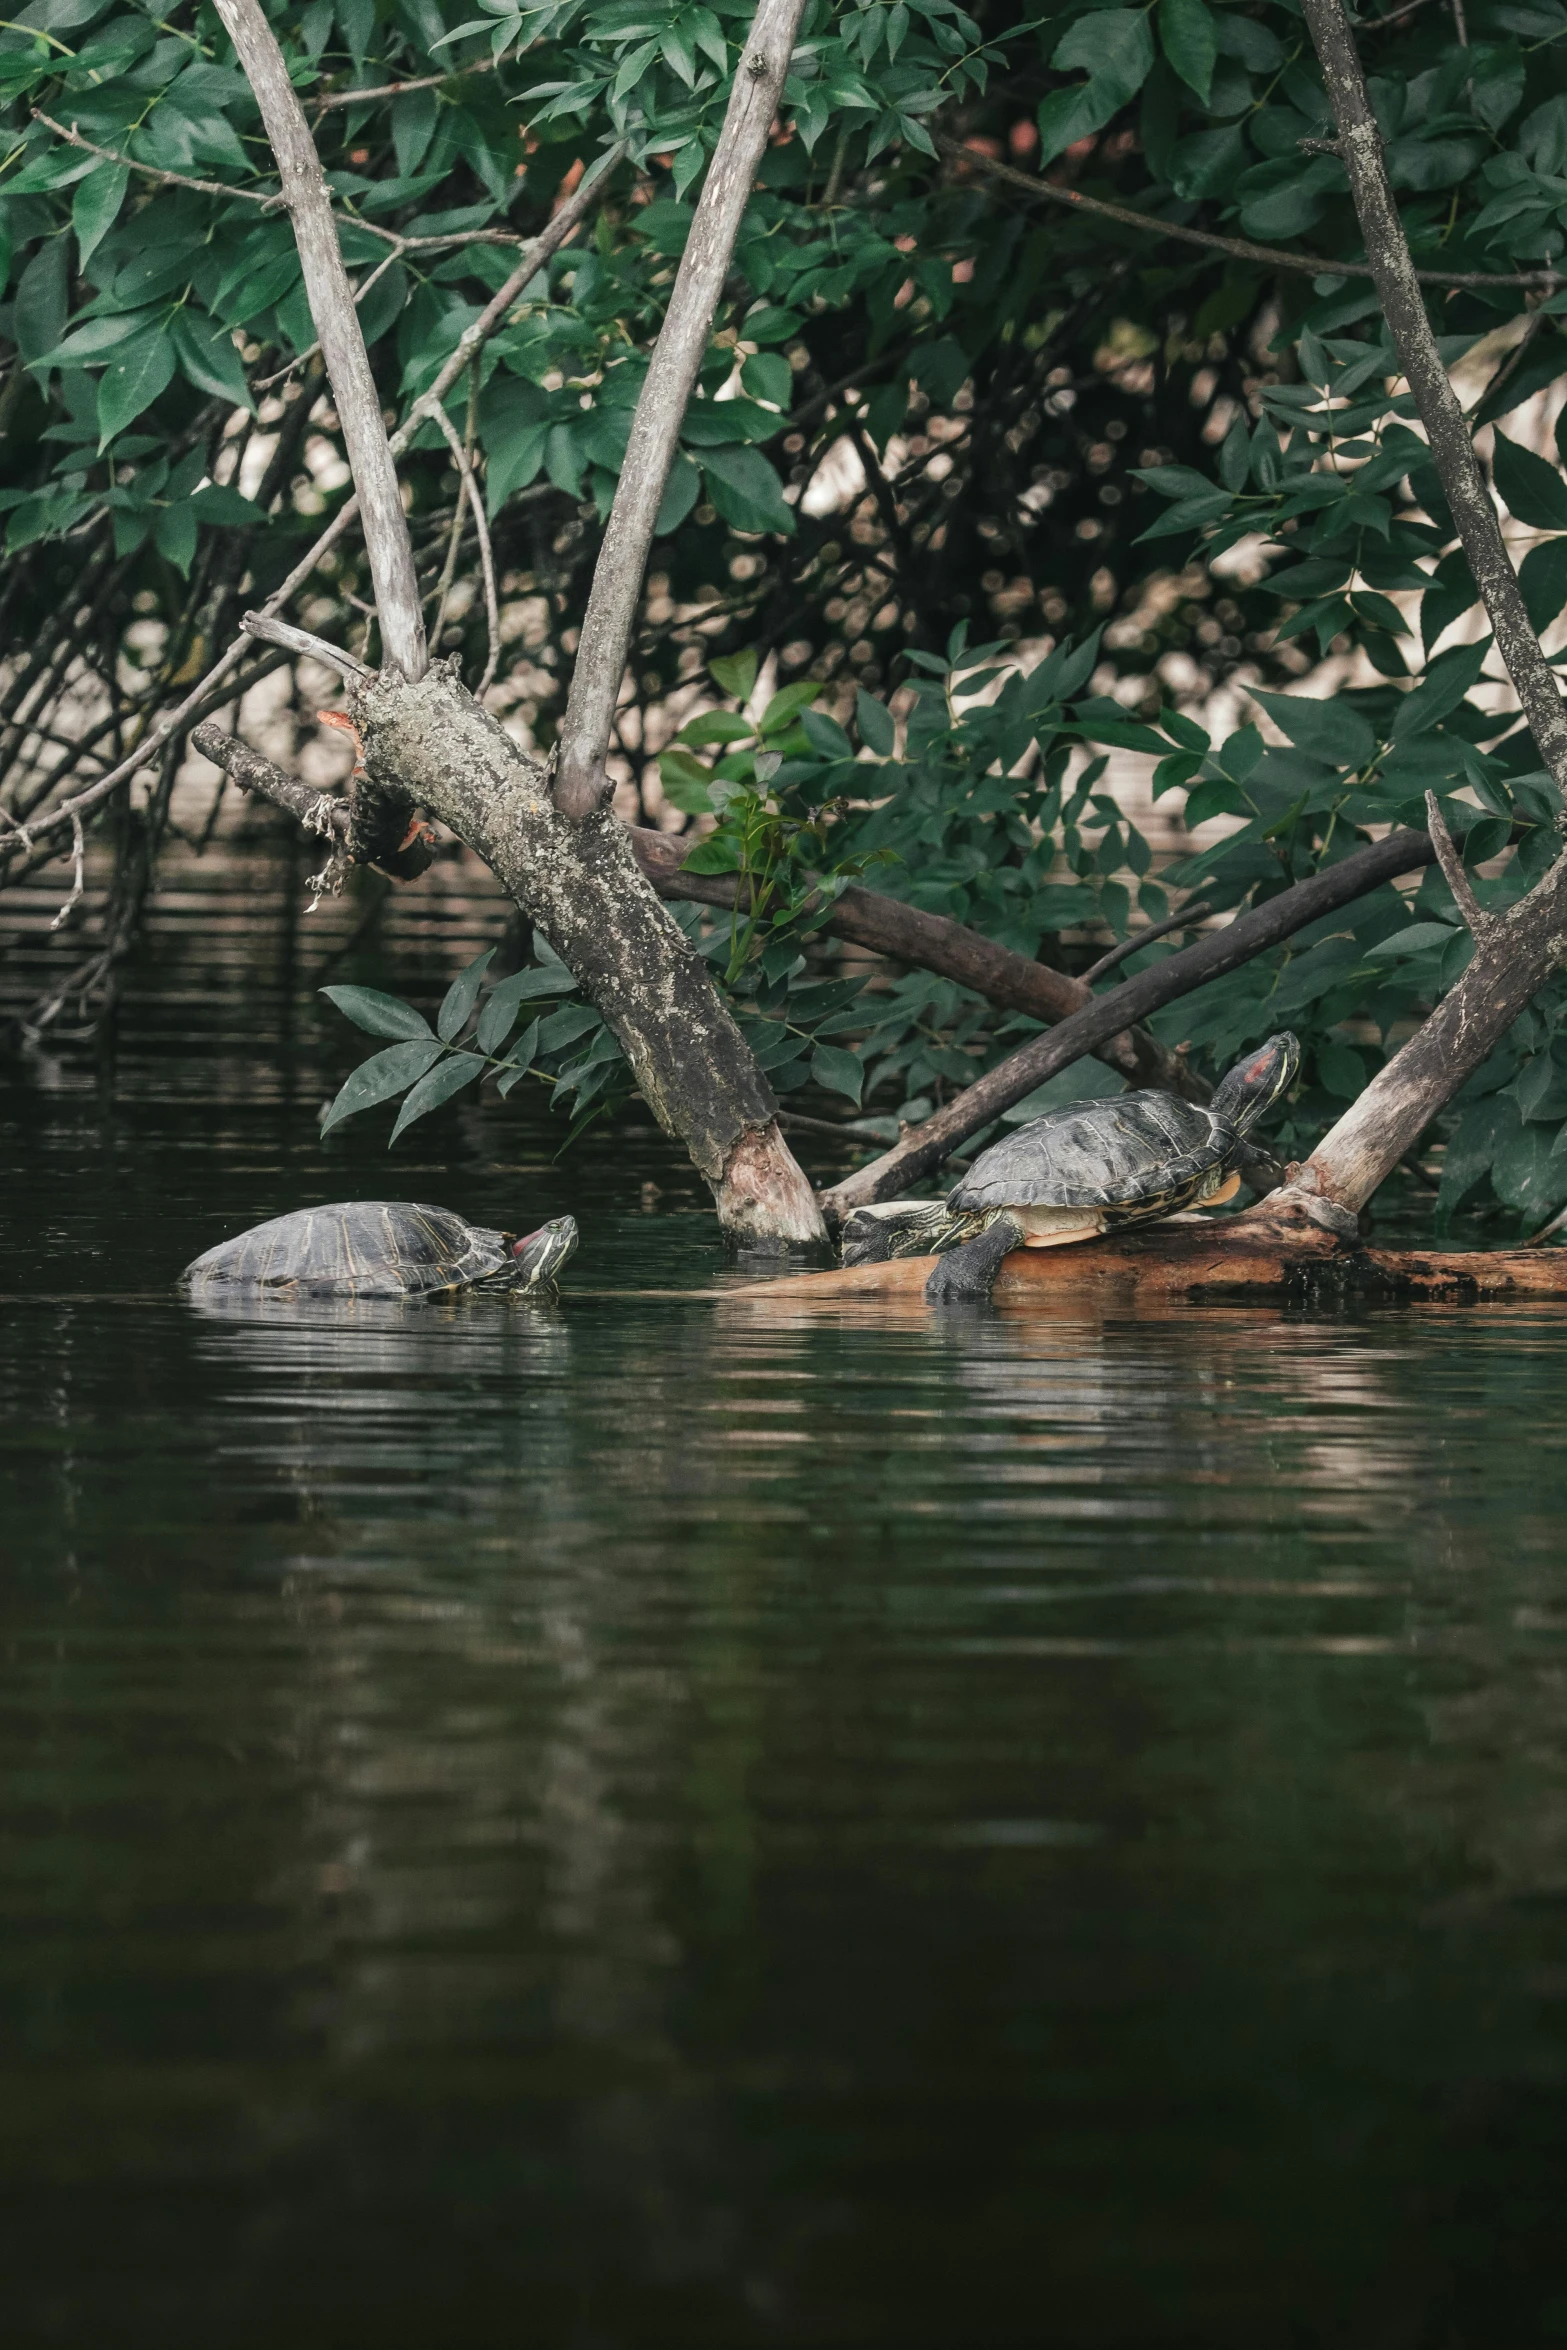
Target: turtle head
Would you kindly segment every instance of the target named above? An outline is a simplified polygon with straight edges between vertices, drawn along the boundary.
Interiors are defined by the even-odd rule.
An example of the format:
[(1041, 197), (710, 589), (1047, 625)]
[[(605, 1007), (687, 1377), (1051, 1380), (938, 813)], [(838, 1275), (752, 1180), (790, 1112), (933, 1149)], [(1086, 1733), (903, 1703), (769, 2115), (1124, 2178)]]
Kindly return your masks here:
[(1291, 1085), (1299, 1065), (1300, 1049), (1297, 1038), (1288, 1031), (1279, 1033), (1237, 1063), (1222, 1079), (1212, 1099), (1211, 1111), (1243, 1135), (1258, 1122)]
[(510, 1286), (520, 1291), (534, 1291), (552, 1284), (557, 1273), (573, 1254), (578, 1246), (578, 1227), (573, 1216), (566, 1215), (551, 1220), (537, 1230), (511, 1243), (509, 1251), (517, 1266)]

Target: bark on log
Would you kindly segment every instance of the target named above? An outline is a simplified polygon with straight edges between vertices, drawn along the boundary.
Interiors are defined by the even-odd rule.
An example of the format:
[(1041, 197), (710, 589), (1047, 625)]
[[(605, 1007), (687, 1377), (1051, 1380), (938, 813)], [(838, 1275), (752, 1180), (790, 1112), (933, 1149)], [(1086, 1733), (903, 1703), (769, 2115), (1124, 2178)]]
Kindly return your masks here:
[[(1342, 1239), (1312, 1223), (1296, 1204), (1272, 1208), (1235, 1217), (1173, 1221), (1089, 1243), (1015, 1251), (1003, 1261), (993, 1294), (997, 1302), (1046, 1310), (1178, 1308), (1183, 1304), (1345, 1294), (1397, 1301), (1474, 1302), (1567, 1299), (1567, 1249), (1453, 1252), (1375, 1249)], [(939, 1258), (924, 1256), (757, 1284), (724, 1294), (749, 1310), (851, 1306), (893, 1301), (925, 1312), (924, 1286)]]

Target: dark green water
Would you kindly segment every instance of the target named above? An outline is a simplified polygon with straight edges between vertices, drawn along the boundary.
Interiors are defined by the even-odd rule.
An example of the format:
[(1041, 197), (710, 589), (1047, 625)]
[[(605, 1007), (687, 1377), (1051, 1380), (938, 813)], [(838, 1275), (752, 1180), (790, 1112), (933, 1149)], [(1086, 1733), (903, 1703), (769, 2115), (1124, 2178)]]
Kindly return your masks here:
[[(1194, 1311), (1169, 1320), (771, 1318), (721, 1300), (624, 1294), (709, 1285), (722, 1265), (690, 1184), (658, 1140), (628, 1129), (567, 1170), (516, 1110), (444, 1115), (389, 1167), (376, 1134), (318, 1148), (319, 1080), (274, 1070), (214, 1108), (190, 1068), (108, 1112), (86, 1091), (1, 1104), (0, 1530), (5, 1678), (0, 1864), (0, 2300), (7, 2343), (580, 2350), (841, 2345), (1520, 2350), (1567, 2339), (1562, 2219), (1567, 2165), (1567, 1328), (1551, 1313)], [(214, 1320), (179, 1300), (172, 1276), (215, 1237), (283, 1207), (356, 1190), (412, 1192), (499, 1222), (576, 1208), (586, 1237), (558, 1312), (500, 1303)]]

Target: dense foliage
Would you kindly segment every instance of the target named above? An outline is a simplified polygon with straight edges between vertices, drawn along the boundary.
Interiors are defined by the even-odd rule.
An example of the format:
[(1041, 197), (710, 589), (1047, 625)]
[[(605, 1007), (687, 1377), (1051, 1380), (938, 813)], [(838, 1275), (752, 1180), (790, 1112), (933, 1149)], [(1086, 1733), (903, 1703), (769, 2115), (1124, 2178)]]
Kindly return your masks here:
[[(951, 1089), (1025, 1026), (921, 974), (866, 1002), (812, 948), (805, 876), (852, 873), (1069, 966), (1188, 889), (1219, 909), (1274, 891), (1440, 790), (1489, 904), (1515, 896), (1556, 848), (1554, 805), (1468, 616), (1475, 597), (1363, 274), (1356, 226), (1309, 43), (1290, 0), (962, 11), (949, 0), (814, 1), (667, 498), (619, 746), (646, 805), (720, 819), (696, 855), (760, 884), (760, 919), (693, 925), (752, 1024), (775, 1084), (820, 1083), (885, 1116)], [(37, 633), (0, 697), (0, 802), (23, 823), (193, 677), (343, 494), (292, 242), (254, 106), (210, 8), (35, 0), (0, 35), (8, 373), (1, 398), (10, 622)], [(547, 744), (631, 410), (747, 26), (746, 6), (575, 0), (533, 11), (403, 0), (318, 0), (272, 11), (329, 166), (387, 408), (406, 408), (516, 258), (494, 232), (535, 230), (579, 167), (624, 141), (587, 234), (555, 257), (450, 406), (479, 453), (506, 599), (519, 616), (497, 693)], [(1561, 373), (1566, 289), (1526, 277), (1560, 257), (1567, 209), (1567, 13), (1552, 0), (1427, 0), (1357, 25), (1418, 264), (1514, 282), (1431, 287), (1446, 356), (1486, 344), (1475, 428), (1507, 418)], [(1389, 889), (1169, 1012), (1161, 1027), (1215, 1066), (1251, 1035), (1289, 1022), (1310, 1047), (1295, 1135), (1320, 1127), (1461, 967), (1468, 944), (1434, 872), (1411, 899)], [(1443, 1176), (1449, 1203), (1481, 1184), (1527, 1220), (1567, 1198), (1567, 1050), (1544, 997), (1468, 1091)], [(1505, 429), (1495, 435), (1495, 484), (1517, 527), (1538, 534), (1522, 578), (1541, 626), (1567, 597), (1567, 481)], [(1103, 788), (1106, 749), (1153, 751), (1162, 805), (1239, 820), (1224, 843), (1152, 876), (1150, 848)], [(615, 1097), (616, 1051), (586, 1005), (545, 1013), (527, 1054), (579, 1116)], [(459, 516), (450, 461), (432, 427), (406, 463), (416, 548), (434, 594)], [(351, 535), (300, 606), (313, 628), (359, 632), (367, 581)], [(124, 942), (151, 873), (174, 760), (141, 815), (119, 814)], [(1318, 702), (1276, 692), (1320, 654), (1363, 649), (1375, 680)], [(1214, 744), (1190, 714), (1241, 668), (1268, 720)], [(474, 979), (455, 1041), (472, 1079), (509, 1037)], [(710, 709), (655, 766), (670, 693), (711, 682)], [(483, 665), (482, 608), (449, 603), (445, 641)], [(1317, 258), (1316, 269), (1171, 236), (1181, 226)], [(436, 1037), (421, 1108), (454, 1084)], [(1147, 216), (1146, 229), (1061, 200), (1071, 193)], [(117, 157), (234, 192), (151, 180)], [(345, 105), (352, 89), (440, 82)], [(1426, 655), (1410, 682), (1411, 613)]]

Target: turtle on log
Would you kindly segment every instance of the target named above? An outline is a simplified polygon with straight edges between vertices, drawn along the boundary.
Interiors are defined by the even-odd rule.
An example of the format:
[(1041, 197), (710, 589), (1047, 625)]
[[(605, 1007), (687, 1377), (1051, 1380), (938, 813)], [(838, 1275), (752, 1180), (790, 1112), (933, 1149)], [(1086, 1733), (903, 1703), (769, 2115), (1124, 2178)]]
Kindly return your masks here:
[(1299, 1065), (1299, 1045), (1292, 1033), (1281, 1032), (1229, 1070), (1206, 1107), (1154, 1090), (1065, 1104), (986, 1149), (943, 1202), (916, 1202), (855, 1211), (844, 1223), (844, 1266), (936, 1251), (939, 1260), (925, 1286), (931, 1301), (988, 1298), (1001, 1261), (1015, 1248), (1054, 1246), (1223, 1201), (1239, 1190), (1246, 1168), (1272, 1164), (1247, 1137), (1290, 1084)]
[(576, 1220), (562, 1215), (523, 1237), (474, 1227), (449, 1210), (417, 1203), (372, 1201), (338, 1203), (300, 1210), (264, 1223), (210, 1249), (186, 1268), (183, 1280), (195, 1294), (246, 1291), (278, 1297), (431, 1297), (474, 1286), (534, 1294), (551, 1292), (555, 1274), (577, 1248)]

